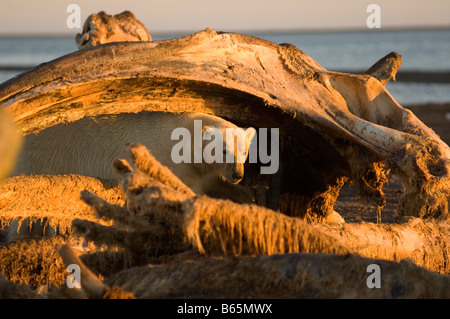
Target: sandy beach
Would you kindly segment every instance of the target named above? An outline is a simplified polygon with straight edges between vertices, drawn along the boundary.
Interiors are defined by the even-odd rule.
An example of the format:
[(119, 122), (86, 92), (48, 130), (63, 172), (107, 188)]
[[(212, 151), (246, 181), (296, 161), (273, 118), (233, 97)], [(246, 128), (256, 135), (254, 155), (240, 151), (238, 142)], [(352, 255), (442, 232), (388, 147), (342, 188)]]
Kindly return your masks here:
[(439, 135), (443, 141), (450, 145), (450, 103), (446, 104), (434, 104), (418, 105), (404, 106), (409, 109), (424, 123), (435, 131), (435, 133)]
[[(358, 194), (358, 187), (351, 185), (345, 185), (341, 191), (337, 202), (334, 209), (341, 214), (347, 222), (376, 222), (376, 206), (373, 202), (362, 200)], [(403, 106), (411, 110), (424, 124), (433, 129), (436, 134), (439, 135), (444, 142), (450, 145), (450, 103), (446, 104), (432, 104)], [(382, 223), (395, 223), (397, 220), (397, 206), (398, 200), (402, 193), (403, 189), (401, 184), (398, 180), (392, 179), (384, 185), (384, 190), (386, 197), (386, 205), (383, 210), (382, 215)]]

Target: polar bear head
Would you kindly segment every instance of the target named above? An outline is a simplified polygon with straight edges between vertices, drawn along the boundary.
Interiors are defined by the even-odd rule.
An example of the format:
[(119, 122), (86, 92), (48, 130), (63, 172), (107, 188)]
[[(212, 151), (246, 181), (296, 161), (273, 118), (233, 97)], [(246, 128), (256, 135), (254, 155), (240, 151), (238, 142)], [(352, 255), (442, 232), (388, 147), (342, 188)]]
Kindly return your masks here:
[(233, 184), (235, 184), (242, 180), (244, 173), (244, 164), (249, 154), (250, 145), (256, 134), (255, 128), (241, 128), (230, 122), (217, 116), (200, 113), (184, 113), (180, 118), (182, 126), (175, 128), (171, 134), (171, 140), (176, 141), (171, 150), (171, 159), (174, 164), (184, 163), (194, 169), (203, 176), (207, 176), (216, 175), (223, 178)]
[(216, 127), (207, 125), (203, 127), (203, 159), (208, 165), (208, 170), (216, 172), (224, 177), (228, 181), (233, 184), (240, 182), (244, 175), (244, 164), (248, 156), (251, 142), (256, 134), (256, 130), (252, 127), (245, 129), (231, 125)]

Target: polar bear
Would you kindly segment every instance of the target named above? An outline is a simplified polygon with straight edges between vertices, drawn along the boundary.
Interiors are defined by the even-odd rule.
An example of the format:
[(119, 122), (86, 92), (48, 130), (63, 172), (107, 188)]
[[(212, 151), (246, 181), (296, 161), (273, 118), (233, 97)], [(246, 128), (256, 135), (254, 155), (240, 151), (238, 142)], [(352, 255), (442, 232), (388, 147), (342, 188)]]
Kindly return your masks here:
[[(139, 113), (126, 113), (114, 115), (103, 115), (84, 118), (75, 122), (60, 124), (46, 129), (38, 133), (26, 136), (14, 175), (25, 174), (76, 174), (106, 179), (114, 179), (113, 160), (123, 157), (124, 146), (130, 142), (143, 144), (151, 151), (155, 158), (168, 168), (197, 194), (205, 194), (215, 197), (225, 197), (238, 202), (252, 202), (251, 192), (236, 183), (242, 180), (244, 172), (244, 163), (248, 155), (249, 146), (257, 131), (253, 128), (243, 129), (219, 117), (200, 113), (189, 113), (177, 114), (166, 112), (155, 112), (143, 111)], [(214, 141), (218, 136), (222, 138), (220, 144), (224, 156), (234, 155), (234, 159), (240, 158), (240, 161), (213, 161), (197, 157), (204, 154), (202, 150), (208, 147), (209, 140)], [(232, 129), (234, 135), (231, 140), (240, 140), (244, 143), (227, 143), (227, 129)], [(188, 132), (189, 137), (173, 134), (177, 132)], [(209, 157), (223, 156), (212, 151)], [(190, 145), (193, 150), (186, 155)]]

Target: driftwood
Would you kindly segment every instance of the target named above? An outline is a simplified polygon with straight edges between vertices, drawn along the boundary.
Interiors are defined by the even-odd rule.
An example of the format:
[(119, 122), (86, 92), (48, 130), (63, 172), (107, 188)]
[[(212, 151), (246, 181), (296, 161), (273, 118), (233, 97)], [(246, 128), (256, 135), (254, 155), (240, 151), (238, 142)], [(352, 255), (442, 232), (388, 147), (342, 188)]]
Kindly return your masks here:
[[(444, 218), (448, 217), (450, 149), (430, 128), (424, 125), (414, 114), (397, 103), (381, 83), (394, 76), (401, 57), (394, 54), (385, 58), (363, 75), (327, 71), (308, 56), (290, 44), (277, 45), (268, 41), (240, 34), (220, 33), (208, 29), (184, 38), (162, 41), (109, 43), (73, 53), (40, 66), (0, 85), (0, 105), (9, 109), (22, 134), (36, 133), (48, 127), (62, 122), (75, 121), (85, 116), (154, 110), (172, 112), (196, 111), (218, 115), (243, 126), (280, 129), (280, 170), (265, 179), (267, 191), (265, 195), (267, 206), (287, 214), (303, 217), (309, 214), (312, 220), (321, 220), (333, 212), (334, 203), (344, 181), (349, 180), (358, 184), (362, 195), (375, 201), (380, 212), (385, 203), (382, 187), (385, 174), (390, 170), (402, 180), (406, 190), (399, 203), (398, 212), (400, 216)], [(258, 184), (260, 163), (248, 165), (245, 183), (249, 188)]]

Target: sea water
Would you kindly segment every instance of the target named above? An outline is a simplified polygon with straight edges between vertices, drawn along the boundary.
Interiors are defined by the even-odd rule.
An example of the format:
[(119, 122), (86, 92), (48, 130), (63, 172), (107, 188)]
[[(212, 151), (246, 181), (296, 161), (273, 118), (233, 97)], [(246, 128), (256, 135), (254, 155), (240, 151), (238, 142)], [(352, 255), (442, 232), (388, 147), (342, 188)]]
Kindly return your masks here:
[[(402, 55), (402, 62), (401, 71), (446, 72), (450, 72), (450, 29), (438, 29), (434, 30), (389, 30), (373, 31), (299, 32), (271, 33), (241, 32), (262, 38), (277, 43), (291, 43), (310, 56), (328, 70), (361, 72), (366, 70), (382, 57), (393, 51)], [(28, 69), (77, 50), (74, 37), (0, 37), (0, 83), (7, 80)], [(450, 78), (447, 83), (433, 83), (389, 82), (386, 86), (391, 94), (403, 105), (434, 103), (450, 103)], [(186, 34), (175, 34), (171, 35), (153, 35), (153, 40), (160, 40), (183, 36)]]

